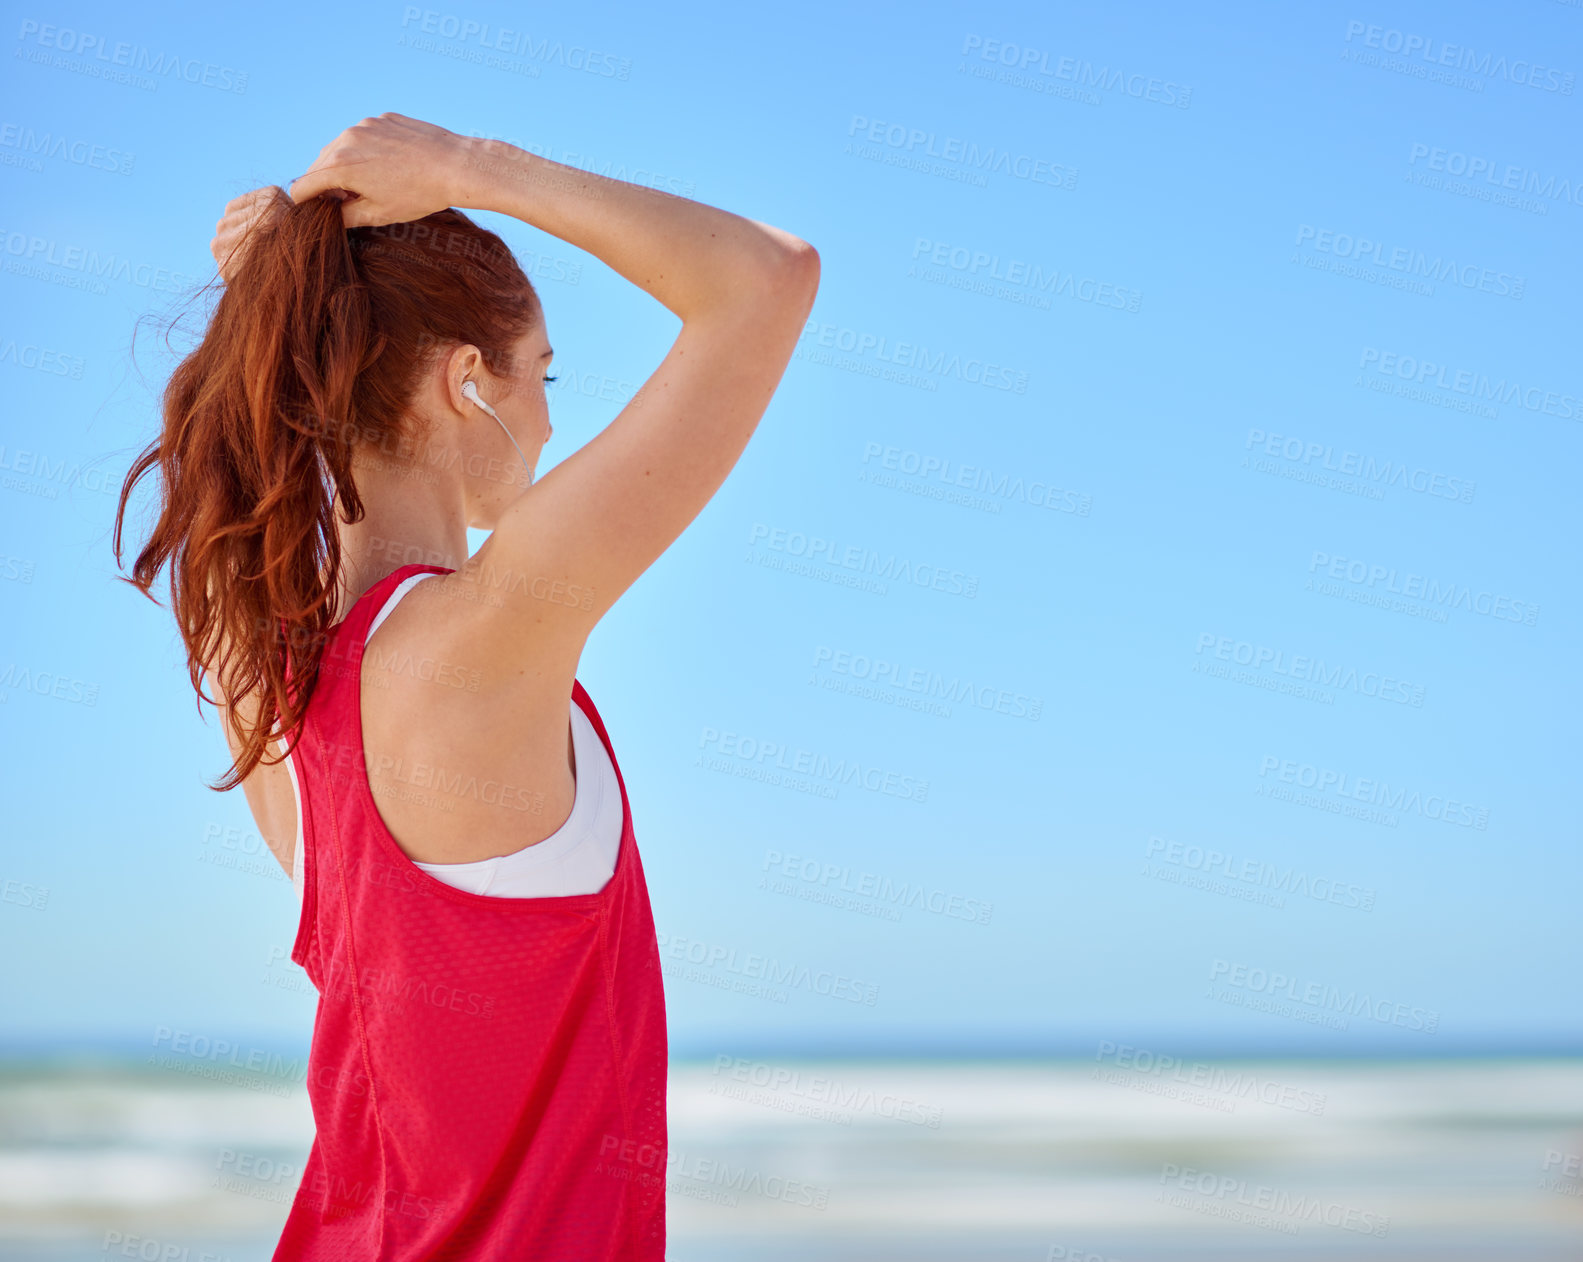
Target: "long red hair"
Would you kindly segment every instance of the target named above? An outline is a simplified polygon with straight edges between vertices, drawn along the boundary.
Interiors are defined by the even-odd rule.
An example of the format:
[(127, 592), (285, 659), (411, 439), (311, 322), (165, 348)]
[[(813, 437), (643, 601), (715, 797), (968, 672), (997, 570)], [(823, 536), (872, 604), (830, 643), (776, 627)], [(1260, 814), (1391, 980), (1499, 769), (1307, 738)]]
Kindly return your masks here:
[[(168, 563), (171, 607), (184, 642), (198, 704), (222, 705), (203, 691), (203, 674), (213, 668), (224, 694), (225, 718), (241, 749), (216, 790), (236, 788), (265, 757), (270, 739), (291, 740), (313, 691), (325, 640), (336, 613), (343, 556), (334, 513), (353, 524), (365, 513), (350, 467), (356, 446), (394, 451), (414, 421), (406, 412), (423, 373), (438, 352), (458, 343), (476, 345), (491, 373), (510, 378), (512, 345), (541, 318), (538, 296), (505, 242), (458, 210), (446, 209), (415, 221), (368, 228), (344, 228), (340, 201), (322, 197), (286, 204), (255, 226), (196, 346), (175, 368), (161, 395), (162, 431), (131, 467), (121, 489), (112, 541), (120, 566), (123, 522), (134, 487), (150, 471), (159, 470), (158, 517), (126, 580), (147, 595)], [(246, 725), (238, 707), (249, 696), (257, 699), (256, 723)]]

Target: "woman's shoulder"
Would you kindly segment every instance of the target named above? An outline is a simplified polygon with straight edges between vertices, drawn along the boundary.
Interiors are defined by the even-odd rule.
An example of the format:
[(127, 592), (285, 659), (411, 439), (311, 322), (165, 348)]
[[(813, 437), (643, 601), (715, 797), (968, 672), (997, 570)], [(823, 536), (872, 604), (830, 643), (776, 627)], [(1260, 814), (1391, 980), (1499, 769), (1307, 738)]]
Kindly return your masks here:
[(372, 613), (362, 655), (361, 690), (370, 719), (388, 715), (393, 722), (424, 721), (464, 729), (475, 722), (488, 731), (498, 722), (530, 721), (533, 715), (565, 726), (568, 702), (575, 700), (576, 676), (585, 636), (564, 634), (553, 618), (523, 618), (489, 598), (493, 590), (476, 572), (426, 570), (394, 576), (380, 608)]

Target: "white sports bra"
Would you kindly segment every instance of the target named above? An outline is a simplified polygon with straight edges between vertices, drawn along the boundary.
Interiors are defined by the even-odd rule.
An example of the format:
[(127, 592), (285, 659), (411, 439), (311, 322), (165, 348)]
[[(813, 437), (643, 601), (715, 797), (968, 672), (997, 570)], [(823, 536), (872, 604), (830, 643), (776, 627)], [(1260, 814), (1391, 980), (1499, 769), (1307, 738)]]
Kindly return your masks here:
[[(620, 792), (607, 751), (588, 717), (574, 699), (569, 704), (575, 766), (574, 804), (566, 822), (546, 839), (509, 854), (472, 862), (442, 864), (411, 862), (441, 882), (477, 895), (515, 898), (591, 894), (603, 888), (615, 871), (623, 824)], [(301, 791), (292, 753), (286, 760), (296, 797), (298, 819), (292, 877), (300, 901), (303, 894), (303, 844)], [(371, 625), (364, 645), (411, 587), (434, 574), (420, 574), (399, 583)]]

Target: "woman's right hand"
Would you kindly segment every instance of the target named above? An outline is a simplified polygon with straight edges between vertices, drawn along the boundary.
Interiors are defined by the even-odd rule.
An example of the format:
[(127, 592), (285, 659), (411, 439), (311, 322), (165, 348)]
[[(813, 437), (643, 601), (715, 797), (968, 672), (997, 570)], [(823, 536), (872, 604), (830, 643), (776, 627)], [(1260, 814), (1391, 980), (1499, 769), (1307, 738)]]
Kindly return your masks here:
[(298, 203), (324, 193), (343, 193), (343, 222), (346, 227), (373, 226), (416, 220), (452, 205), (458, 194), (461, 163), (469, 140), (440, 127), (393, 112), (366, 119), (343, 131), (323, 149), (311, 168), (288, 186), (291, 199)]

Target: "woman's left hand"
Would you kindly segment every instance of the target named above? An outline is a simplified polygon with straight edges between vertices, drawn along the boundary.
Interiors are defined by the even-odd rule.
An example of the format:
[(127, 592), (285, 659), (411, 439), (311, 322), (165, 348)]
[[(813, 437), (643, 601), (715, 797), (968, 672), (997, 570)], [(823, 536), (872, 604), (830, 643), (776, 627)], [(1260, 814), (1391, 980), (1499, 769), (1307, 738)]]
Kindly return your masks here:
[(240, 248), (258, 221), (264, 216), (291, 203), (285, 191), (278, 186), (265, 186), (241, 195), (227, 204), (225, 213), (216, 225), (216, 234), (211, 243), (211, 251), (223, 281), (230, 284), (239, 266), (244, 252)]
[(467, 139), (443, 128), (396, 113), (385, 113), (376, 118), (367, 118), (340, 133), (321, 153), (309, 171), (292, 182), (287, 192), (295, 203), (326, 193), (342, 193), (343, 224), (349, 228), (412, 221), (453, 205), (459, 191), (458, 177)]

